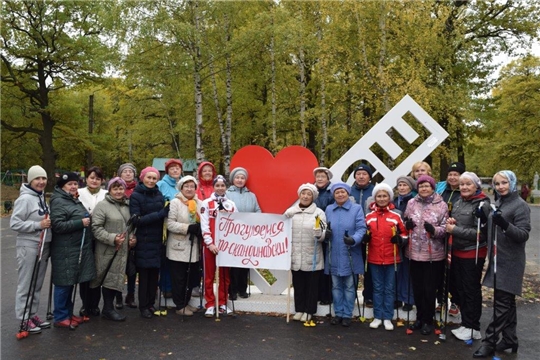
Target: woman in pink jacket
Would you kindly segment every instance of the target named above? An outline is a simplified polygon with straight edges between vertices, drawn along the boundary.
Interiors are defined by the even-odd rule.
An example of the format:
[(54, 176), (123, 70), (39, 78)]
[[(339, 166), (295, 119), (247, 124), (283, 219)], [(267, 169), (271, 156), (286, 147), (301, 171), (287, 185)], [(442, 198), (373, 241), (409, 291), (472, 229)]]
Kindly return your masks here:
[(448, 208), (441, 196), (435, 193), (435, 181), (430, 175), (421, 175), (417, 181), (418, 195), (408, 202), (404, 216), (406, 227), (410, 234), (411, 245), (405, 248), (405, 253), (411, 262), (411, 276), (415, 303), (417, 308), (417, 321), (410, 326), (411, 330), (421, 330), (422, 335), (430, 335), (433, 329), (433, 320), (435, 312), (435, 300), (437, 286), (444, 271), (446, 222), (448, 217)]

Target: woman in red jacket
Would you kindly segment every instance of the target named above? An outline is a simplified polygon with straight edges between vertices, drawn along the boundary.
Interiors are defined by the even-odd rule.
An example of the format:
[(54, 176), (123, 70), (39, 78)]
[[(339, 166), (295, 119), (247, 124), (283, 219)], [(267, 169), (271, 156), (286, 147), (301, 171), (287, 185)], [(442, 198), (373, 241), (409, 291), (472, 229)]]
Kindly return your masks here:
[(374, 202), (370, 206), (371, 212), (366, 215), (366, 222), (370, 235), (364, 237), (364, 241), (369, 241), (368, 256), (369, 269), (372, 273), (373, 289), (374, 320), (370, 323), (370, 328), (377, 329), (384, 322), (385, 329), (390, 331), (394, 329), (392, 322), (395, 296), (395, 279), (398, 264), (401, 260), (398, 247), (405, 245), (407, 234), (401, 216), (392, 203), (393, 195), (392, 187), (384, 183), (377, 184), (373, 191)]

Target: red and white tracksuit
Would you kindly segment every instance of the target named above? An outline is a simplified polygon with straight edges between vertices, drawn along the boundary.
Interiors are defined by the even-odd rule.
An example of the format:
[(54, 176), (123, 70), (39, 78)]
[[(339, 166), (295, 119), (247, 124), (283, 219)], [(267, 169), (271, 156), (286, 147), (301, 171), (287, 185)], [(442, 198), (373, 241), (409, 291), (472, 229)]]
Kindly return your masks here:
[[(204, 295), (206, 303), (206, 308), (216, 306), (216, 307), (227, 304), (228, 289), (230, 284), (229, 267), (219, 267), (219, 282), (218, 286), (219, 296), (219, 304), (216, 303), (213, 285), (215, 279), (216, 265), (216, 255), (211, 252), (208, 248), (211, 244), (218, 245), (215, 241), (215, 221), (219, 211), (226, 212), (237, 212), (235, 204), (224, 196), (217, 196), (214, 192), (208, 199), (204, 200), (201, 206), (201, 216), (200, 214), (201, 227), (204, 243), (203, 255), (204, 259)], [(222, 204), (225, 210), (219, 210), (218, 197)]]

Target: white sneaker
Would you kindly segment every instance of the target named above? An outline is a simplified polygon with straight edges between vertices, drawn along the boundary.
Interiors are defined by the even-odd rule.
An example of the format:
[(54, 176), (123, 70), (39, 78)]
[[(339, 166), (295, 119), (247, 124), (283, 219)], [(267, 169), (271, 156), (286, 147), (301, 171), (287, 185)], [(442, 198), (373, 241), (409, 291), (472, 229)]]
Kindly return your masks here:
[(215, 314), (215, 307), (212, 306), (212, 307), (207, 308), (205, 313), (205, 317), (210, 318), (214, 316)]
[(228, 315), (232, 313), (232, 310), (225, 305), (221, 305), (219, 308), (220, 314), (224, 314)]
[(392, 320), (384, 320), (384, 324), (385, 330), (390, 331), (394, 330), (394, 327), (391, 321)]
[(451, 330), (452, 334), (456, 336), (457, 337), (466, 329), (467, 329), (466, 327), (462, 326), (459, 327), (459, 328)]
[(301, 312), (297, 312), (293, 317), (293, 320), (296, 321), (300, 321), (302, 317), (305, 314)]
[(381, 319), (379, 319), (375, 318), (370, 324), (369, 326), (373, 329), (377, 329), (382, 323)]
[(461, 340), (466, 341), (471, 339), (471, 333), (473, 337), (473, 339), (479, 340), (477, 339), (481, 339), (481, 334), (479, 331), (470, 329), (471, 328), (463, 328), (465, 329), (461, 332), (457, 334), (454, 333), (455, 337)]
[(300, 321), (304, 322), (308, 320), (308, 314), (306, 313), (302, 313), (302, 315), (300, 319)]

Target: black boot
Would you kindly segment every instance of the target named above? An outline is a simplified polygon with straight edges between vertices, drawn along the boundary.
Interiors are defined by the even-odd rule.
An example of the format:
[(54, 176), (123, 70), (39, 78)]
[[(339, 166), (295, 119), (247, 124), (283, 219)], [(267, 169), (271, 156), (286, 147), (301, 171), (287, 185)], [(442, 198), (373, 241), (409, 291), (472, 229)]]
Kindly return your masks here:
[(485, 358), (493, 355), (494, 353), (494, 349), (492, 345), (485, 343), (473, 353), (473, 358)]
[(104, 304), (102, 313), (102, 317), (114, 321), (124, 321), (126, 318), (126, 316), (119, 314), (114, 308), (113, 303), (117, 293), (119, 293), (115, 290), (109, 289), (102, 286), (102, 291)]
[(503, 337), (502, 341), (497, 344), (495, 348), (495, 351), (500, 352), (510, 349), (512, 353), (517, 353), (518, 349), (518, 343), (511, 343), (506, 340)]

